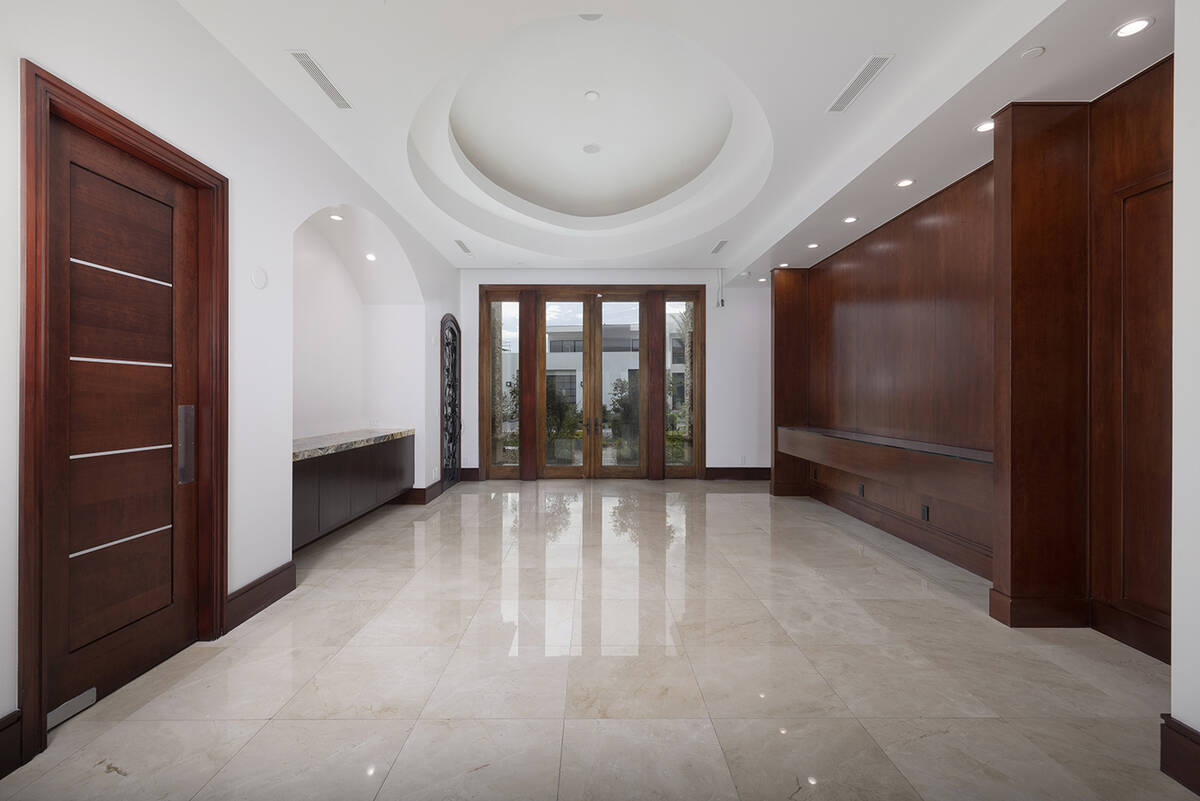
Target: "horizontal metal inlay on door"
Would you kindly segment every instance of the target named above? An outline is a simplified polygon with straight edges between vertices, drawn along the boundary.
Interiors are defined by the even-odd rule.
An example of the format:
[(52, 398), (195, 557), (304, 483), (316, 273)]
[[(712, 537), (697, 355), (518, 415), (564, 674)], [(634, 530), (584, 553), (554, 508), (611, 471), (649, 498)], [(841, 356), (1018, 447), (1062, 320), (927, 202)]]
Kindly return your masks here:
[(169, 363), (126, 360), (108, 359), (104, 358), (71, 356), (69, 361), (74, 361), (123, 365), (141, 366), (162, 367), (173, 367), (173, 364)]
[(119, 539), (83, 550), (69, 554), (68, 558), (73, 558), (111, 547), (120, 544), (131, 541), (172, 528), (172, 523), (167, 525)]
[(104, 451), (70, 455), (69, 459), (78, 459), (137, 452), (172, 448), (173, 444), (168, 444), (142, 447), (123, 449)]
[(91, 262), (71, 257), (70, 262), (90, 267), (160, 285), (168, 287), (173, 287), (172, 283), (144, 276)]

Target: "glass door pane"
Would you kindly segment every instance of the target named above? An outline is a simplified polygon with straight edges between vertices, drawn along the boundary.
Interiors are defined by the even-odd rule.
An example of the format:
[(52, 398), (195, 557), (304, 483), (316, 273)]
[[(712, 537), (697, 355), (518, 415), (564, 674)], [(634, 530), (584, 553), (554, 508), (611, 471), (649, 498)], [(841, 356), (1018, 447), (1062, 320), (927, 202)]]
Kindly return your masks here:
[(493, 301), (490, 306), (491, 346), (491, 403), (490, 460), (492, 466), (519, 466), (520, 414), (519, 333), (520, 305), (518, 301)]
[(600, 327), (599, 384), (601, 408), (600, 468), (621, 467), (641, 470), (643, 457), (642, 438), (642, 414), (641, 301), (601, 300)]
[(546, 300), (544, 307), (545, 316), (544, 355), (545, 398), (544, 407), (545, 443), (544, 467), (578, 467), (582, 469), (584, 465), (584, 436), (585, 394), (584, 389), (585, 349), (584, 302)]
[(693, 390), (695, 304), (691, 301), (667, 301), (665, 313), (666, 327), (666, 370), (664, 394), (666, 404), (665, 441), (665, 465), (690, 466), (694, 464), (694, 413)]

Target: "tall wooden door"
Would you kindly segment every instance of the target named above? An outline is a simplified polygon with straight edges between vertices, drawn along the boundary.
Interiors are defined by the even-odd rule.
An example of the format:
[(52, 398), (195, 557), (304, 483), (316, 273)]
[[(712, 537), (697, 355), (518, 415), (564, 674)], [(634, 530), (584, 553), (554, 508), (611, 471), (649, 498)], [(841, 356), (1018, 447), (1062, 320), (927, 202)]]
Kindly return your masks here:
[(550, 478), (622, 477), (638, 478), (646, 476), (646, 400), (645, 303), (638, 291), (598, 293), (556, 288), (538, 293), (538, 423), (539, 429), (538, 476)]
[(646, 305), (640, 293), (605, 292), (597, 294), (593, 301), (595, 310), (592, 316), (591, 342), (593, 371), (587, 378), (587, 388), (598, 415), (594, 421), (591, 475), (598, 477), (644, 478), (646, 474), (647, 438), (647, 393), (645, 389), (647, 381), (644, 314)]
[(46, 706), (53, 726), (56, 708), (85, 696), (101, 697), (197, 639), (197, 493), (194, 436), (197, 383), (197, 190), (54, 116), (49, 132), (47, 248), (46, 457), (42, 467), (43, 563)]
[(568, 289), (538, 292), (537, 303), (538, 377), (537, 384), (538, 465), (537, 476), (545, 478), (583, 478), (589, 475), (594, 456), (593, 421), (599, 421), (599, 412), (589, 391), (587, 381), (593, 370), (593, 355), (589, 347), (594, 309), (589, 293)]

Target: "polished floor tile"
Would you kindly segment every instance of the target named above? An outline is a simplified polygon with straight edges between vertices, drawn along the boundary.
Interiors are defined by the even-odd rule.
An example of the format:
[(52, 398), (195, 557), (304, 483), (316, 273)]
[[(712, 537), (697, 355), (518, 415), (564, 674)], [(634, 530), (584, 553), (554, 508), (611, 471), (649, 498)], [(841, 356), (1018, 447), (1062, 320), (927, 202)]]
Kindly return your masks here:
[(347, 646), (330, 659), (278, 714), (279, 718), (350, 719), (414, 719), (419, 716), (455, 649), (449, 647), (427, 646), (378, 647), (351, 647)]
[(196, 797), (196, 801), (238, 801), (245, 799), (268, 801), (372, 801), (413, 726), (413, 721), (370, 720), (273, 720), (268, 723), (214, 776)]
[(564, 725), (559, 797), (565, 801), (626, 801), (637, 798), (686, 799), (693, 801), (737, 801), (738, 795), (711, 722), (706, 720), (568, 720)]
[(456, 650), (440, 679), (422, 714), (423, 718), (446, 719), (469, 718), (564, 718), (567, 675), (568, 649), (548, 646), (525, 649), (464, 647)]
[(861, 720), (863, 724), (885, 753), (927, 801), (1095, 801), (1098, 797), (1078, 778), (1021, 734), (1015, 725), (1000, 719), (924, 719)]
[(741, 718), (834, 717), (851, 715), (846, 705), (795, 644), (724, 647), (689, 647), (688, 652), (712, 719)]
[(63, 801), (76, 799), (94, 801), (187, 801), (263, 727), (265, 721), (126, 721), (114, 723), (112, 727), (18, 793), (17, 798), (23, 801)]
[(571, 657), (568, 664), (566, 716), (571, 718), (708, 718), (708, 713), (687, 654), (678, 648), (649, 646), (626, 647), (612, 646), (597, 653), (585, 652)]
[(741, 799), (771, 801), (867, 799), (883, 801), (920, 801), (920, 797), (909, 782), (892, 763), (858, 721), (845, 719), (760, 720), (752, 719), (725, 719), (713, 721)]
[(188, 648), (51, 732), (48, 751), (0, 781), (0, 799), (172, 799), (380, 799), (521, 799), (960, 800), (1181, 801), (1189, 795), (1157, 770), (1158, 714), (1169, 708), (1169, 668), (1090, 629), (1009, 629), (987, 616), (988, 582), (810, 498), (771, 498), (764, 482), (604, 481), (461, 482), (427, 506), (385, 506), (296, 553), (298, 589), (220, 639)]
[(557, 794), (563, 723), (558, 720), (423, 720), (418, 722), (395, 763), (378, 797), (379, 801), (553, 801)]

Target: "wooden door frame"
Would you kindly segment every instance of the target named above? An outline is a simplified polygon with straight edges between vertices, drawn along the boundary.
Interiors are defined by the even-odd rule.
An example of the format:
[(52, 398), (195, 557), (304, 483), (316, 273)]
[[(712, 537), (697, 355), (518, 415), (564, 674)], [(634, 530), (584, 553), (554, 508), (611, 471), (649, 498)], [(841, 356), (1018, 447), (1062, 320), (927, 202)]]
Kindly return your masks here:
[[(461, 435), (462, 423), (461, 397), (462, 377), (462, 340), (461, 327), (453, 314), (448, 313), (443, 316), (439, 327), (440, 363), (440, 412), (441, 420), (440, 433), (441, 437), (440, 454), (440, 469), (444, 469), (446, 460), (445, 445), (446, 434), (445, 425), (445, 417), (446, 399), (444, 375), (446, 370), (445, 355), (445, 331), (449, 326), (455, 331), (458, 351), (457, 356), (457, 373), (456, 377), (458, 413), (456, 417), (459, 425), (458, 440), (458, 477), (455, 482), (461, 481), (462, 465)], [(449, 486), (443, 479), (441, 487), (443, 491)]]
[(22, 190), (23, 257), (22, 262), (20, 460), (19, 468), (18, 697), (21, 720), (21, 762), (26, 762), (46, 747), (46, 666), (43, 632), (43, 578), (42, 481), (45, 442), (50, 423), (44, 413), (48, 369), (47, 335), (49, 195), (48, 188), (49, 133), (52, 116), (59, 118), (196, 189), (198, 218), (198, 279), (197, 540), (197, 638), (214, 639), (224, 633), (227, 584), (228, 291), (228, 181), (223, 176), (24, 58), (21, 62)]
[[(647, 412), (644, 428), (647, 434), (645, 471), (647, 478), (705, 478), (706, 417), (705, 413), (706, 287), (702, 284), (639, 284), (617, 285), (577, 284), (480, 284), (479, 289), (479, 459), (481, 479), (516, 478), (531, 480), (536, 478), (537, 450), (541, 435), (537, 434), (537, 363), (544, 343), (537, 341), (538, 296), (545, 291), (560, 291), (594, 294), (640, 294), (644, 301), (661, 292), (666, 301), (689, 300), (695, 303), (695, 328), (693, 390), (697, 399), (693, 413), (694, 441), (692, 466), (663, 466), (664, 454), (660, 453), (655, 464), (655, 448), (665, 449), (665, 436), (659, 444), (653, 442), (654, 427)], [(491, 356), (490, 303), (504, 301), (521, 303), (520, 341), (522, 376), (533, 375), (533, 380), (521, 380), (521, 466), (491, 466), (490, 437), (491, 411)], [(655, 317), (647, 307), (643, 317), (647, 330), (641, 347), (647, 351), (645, 361), (647, 378), (655, 362), (650, 350), (663, 343), (654, 337)], [(644, 394), (647, 406), (656, 396), (647, 390)], [(665, 325), (662, 314), (657, 319)]]

